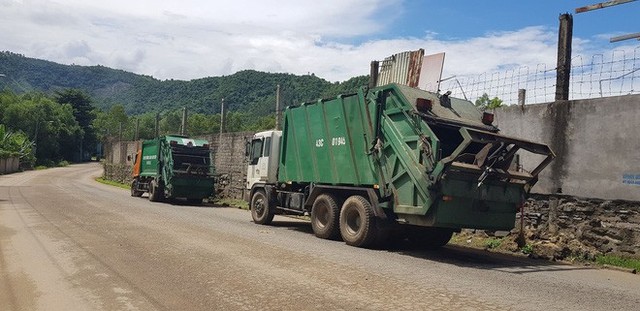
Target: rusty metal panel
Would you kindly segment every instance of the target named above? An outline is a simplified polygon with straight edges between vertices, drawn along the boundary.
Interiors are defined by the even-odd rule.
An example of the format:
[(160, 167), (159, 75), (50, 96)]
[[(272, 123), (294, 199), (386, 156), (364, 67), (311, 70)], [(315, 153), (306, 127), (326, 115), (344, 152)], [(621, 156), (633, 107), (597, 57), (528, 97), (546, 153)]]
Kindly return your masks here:
[(376, 84), (376, 86), (380, 86), (392, 83), (396, 83), (417, 88), (424, 54), (423, 48), (415, 51), (409, 51), (398, 53), (384, 59), (380, 65), (380, 70)]

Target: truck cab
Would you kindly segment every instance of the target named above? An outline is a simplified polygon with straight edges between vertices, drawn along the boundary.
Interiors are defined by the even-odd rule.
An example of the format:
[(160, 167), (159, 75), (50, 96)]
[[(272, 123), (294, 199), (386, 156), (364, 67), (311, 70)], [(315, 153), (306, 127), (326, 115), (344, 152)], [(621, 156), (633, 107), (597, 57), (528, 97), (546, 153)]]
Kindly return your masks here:
[(248, 151), (248, 165), (246, 187), (247, 190), (251, 190), (257, 185), (262, 185), (268, 183), (275, 183), (277, 180), (277, 172), (280, 149), (280, 144), (282, 131), (272, 130), (257, 133), (253, 136), (247, 147)]

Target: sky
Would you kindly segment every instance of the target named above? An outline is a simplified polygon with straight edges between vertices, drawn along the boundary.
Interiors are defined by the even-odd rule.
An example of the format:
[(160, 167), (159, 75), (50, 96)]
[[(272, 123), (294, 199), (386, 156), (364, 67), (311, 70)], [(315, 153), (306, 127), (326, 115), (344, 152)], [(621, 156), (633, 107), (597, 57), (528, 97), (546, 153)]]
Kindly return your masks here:
[(102, 1), (80, 0), (0, 0), (0, 51), (8, 51), (64, 64), (100, 65), (164, 79), (189, 80), (212, 76), (229, 75), (244, 69), (299, 74), (313, 74), (333, 82), (346, 80), (354, 76), (368, 74), (370, 61), (379, 60), (398, 52), (423, 48), (426, 54), (446, 52), (444, 76), (479, 74), (517, 66), (554, 65), (556, 61), (558, 18), (561, 13), (572, 13), (574, 17), (573, 55), (590, 55), (618, 50), (633, 52), (640, 44), (638, 40), (608, 43), (611, 36), (640, 32), (640, 1), (580, 14), (573, 14), (575, 8), (604, 1), (594, 0), (479, 1), (475, 0), (442, 1), (394, 0), (243, 0), (231, 1), (209, 0), (116, 0)]

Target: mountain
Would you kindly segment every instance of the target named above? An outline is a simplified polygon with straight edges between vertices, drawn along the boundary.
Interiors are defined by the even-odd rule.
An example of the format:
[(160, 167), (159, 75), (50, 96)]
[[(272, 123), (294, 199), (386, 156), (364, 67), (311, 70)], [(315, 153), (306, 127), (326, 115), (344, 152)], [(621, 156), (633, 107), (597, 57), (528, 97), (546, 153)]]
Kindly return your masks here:
[(63, 65), (48, 61), (26, 57), (12, 52), (0, 52), (0, 72), (4, 77), (0, 76), (0, 90), (7, 88), (19, 93), (34, 91), (48, 93), (68, 88), (81, 89), (90, 95), (98, 108), (105, 109), (115, 104), (122, 104), (128, 114), (135, 115), (150, 112), (172, 111), (186, 106), (191, 112), (212, 114), (220, 111), (220, 101), (224, 98), (226, 107), (231, 111), (243, 111), (258, 115), (270, 114), (274, 109), (276, 84), (281, 84), (281, 98), (284, 106), (296, 103), (324, 98), (333, 97), (339, 94), (355, 92), (358, 87), (367, 84), (368, 76), (361, 76), (339, 83), (332, 83), (314, 75), (297, 75), (282, 73), (269, 73), (250, 70), (241, 71), (228, 76), (216, 77), (209, 77), (187, 81), (179, 80), (159, 80), (149, 76), (136, 74), (101, 66)]

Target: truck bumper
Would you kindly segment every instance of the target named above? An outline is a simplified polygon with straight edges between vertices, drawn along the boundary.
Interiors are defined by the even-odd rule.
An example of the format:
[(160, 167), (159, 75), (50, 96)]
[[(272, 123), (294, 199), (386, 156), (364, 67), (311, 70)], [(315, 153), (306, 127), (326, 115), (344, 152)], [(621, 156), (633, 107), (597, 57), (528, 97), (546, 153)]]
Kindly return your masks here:
[(171, 187), (169, 188), (170, 196), (176, 198), (199, 199), (210, 197), (214, 194), (214, 183), (213, 179), (205, 179), (183, 178), (173, 178), (170, 182)]
[(434, 226), (454, 228), (467, 228), (497, 230), (510, 230), (514, 227), (516, 214), (523, 202), (524, 192), (523, 185), (500, 182), (488, 182), (478, 187), (476, 180), (450, 178), (442, 182), (442, 196), (429, 213), (434, 221)]

